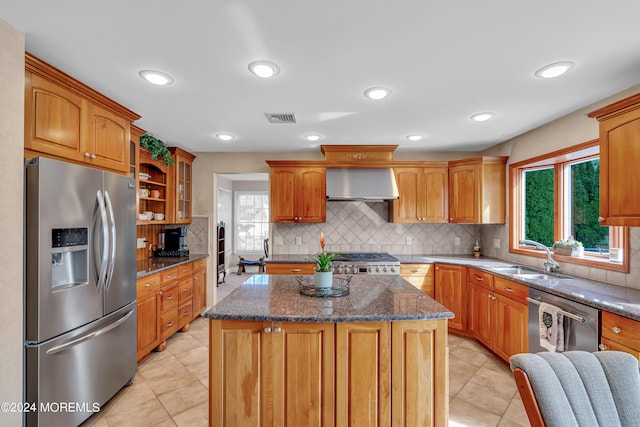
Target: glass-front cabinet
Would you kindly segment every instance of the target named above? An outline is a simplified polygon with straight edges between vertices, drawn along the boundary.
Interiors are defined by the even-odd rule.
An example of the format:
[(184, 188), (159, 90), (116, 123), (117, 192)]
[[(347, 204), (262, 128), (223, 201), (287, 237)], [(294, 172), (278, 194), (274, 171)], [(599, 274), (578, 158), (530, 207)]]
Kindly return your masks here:
[(174, 156), (175, 164), (171, 171), (172, 179), (175, 190), (175, 200), (173, 212), (173, 222), (178, 224), (185, 223), (191, 223), (192, 217), (192, 163), (195, 158), (193, 154), (176, 147), (170, 147), (169, 149)]

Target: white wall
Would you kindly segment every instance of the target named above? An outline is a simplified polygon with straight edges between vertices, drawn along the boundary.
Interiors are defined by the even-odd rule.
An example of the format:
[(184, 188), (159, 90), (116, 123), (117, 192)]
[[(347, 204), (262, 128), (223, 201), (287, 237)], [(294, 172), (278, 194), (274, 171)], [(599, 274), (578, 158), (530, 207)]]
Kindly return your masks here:
[[(0, 241), (0, 290), (2, 294), (0, 301), (0, 372), (0, 402), (22, 402), (23, 348), (23, 169), (24, 131), (24, 33), (0, 19), (0, 153), (0, 201), (0, 216), (3, 226), (3, 235)], [(21, 426), (21, 413), (0, 413), (0, 426)]]

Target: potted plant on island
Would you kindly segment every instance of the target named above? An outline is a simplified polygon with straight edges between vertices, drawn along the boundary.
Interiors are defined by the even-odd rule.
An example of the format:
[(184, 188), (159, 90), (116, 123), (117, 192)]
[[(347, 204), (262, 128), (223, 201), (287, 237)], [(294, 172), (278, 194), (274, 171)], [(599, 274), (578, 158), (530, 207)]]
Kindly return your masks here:
[(314, 283), (316, 288), (323, 289), (332, 288), (333, 276), (332, 261), (340, 254), (336, 253), (328, 253), (325, 249), (325, 236), (323, 232), (321, 232), (319, 240), (322, 252), (314, 255), (313, 257), (306, 259), (316, 262), (316, 268), (314, 272)]
[(573, 239), (574, 238), (570, 236), (567, 240), (560, 240), (555, 242), (553, 246), (554, 253), (558, 255), (565, 255), (569, 256), (580, 257), (584, 256), (584, 249), (582, 243)]

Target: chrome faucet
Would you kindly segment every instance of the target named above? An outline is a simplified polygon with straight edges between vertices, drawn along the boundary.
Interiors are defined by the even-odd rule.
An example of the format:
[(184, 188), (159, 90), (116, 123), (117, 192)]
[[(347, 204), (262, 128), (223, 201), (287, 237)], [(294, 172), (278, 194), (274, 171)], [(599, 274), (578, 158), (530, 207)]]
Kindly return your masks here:
[(533, 245), (537, 249), (544, 250), (547, 254), (547, 260), (544, 264), (546, 272), (552, 272), (560, 268), (560, 265), (552, 258), (552, 254), (548, 247), (538, 242), (526, 239), (522, 239), (519, 243), (525, 245)]

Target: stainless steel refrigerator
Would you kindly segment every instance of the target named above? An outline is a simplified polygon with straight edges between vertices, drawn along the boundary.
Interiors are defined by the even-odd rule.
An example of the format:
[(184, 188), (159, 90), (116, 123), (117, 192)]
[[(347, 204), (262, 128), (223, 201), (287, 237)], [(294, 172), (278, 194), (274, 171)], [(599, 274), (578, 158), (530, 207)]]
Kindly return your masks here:
[(25, 425), (56, 426), (76, 426), (95, 412), (124, 386), (132, 381), (136, 371), (137, 322), (136, 299), (136, 269), (135, 184), (132, 178), (46, 158), (36, 158), (25, 162), (25, 401), (28, 406), (25, 413)]

